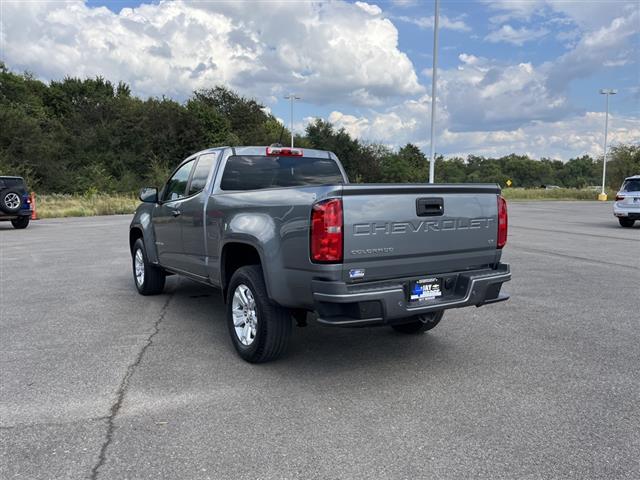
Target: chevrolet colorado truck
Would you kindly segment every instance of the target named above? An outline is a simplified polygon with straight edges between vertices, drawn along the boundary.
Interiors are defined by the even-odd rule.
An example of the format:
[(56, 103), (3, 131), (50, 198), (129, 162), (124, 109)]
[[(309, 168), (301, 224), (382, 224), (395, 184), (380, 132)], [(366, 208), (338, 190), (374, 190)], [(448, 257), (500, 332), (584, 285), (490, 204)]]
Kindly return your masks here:
[(139, 195), (142, 202), (131, 221), (129, 240), (135, 286), (142, 296), (162, 293), (167, 275), (177, 274), (220, 289), (226, 304), (226, 320), (233, 344), (240, 356), (250, 362), (263, 362), (277, 358), (286, 350), (294, 319), (304, 326), (308, 312), (314, 312), (321, 324), (347, 327), (387, 325), (402, 333), (423, 333), (437, 325), (446, 309), (491, 304), (509, 299), (500, 287), (511, 278), (509, 266), (499, 261), (507, 239), (507, 208), (498, 185), (474, 184), (350, 184), (337, 156), (327, 151), (275, 146), (267, 147), (227, 147), (204, 150), (183, 160), (162, 188), (144, 188)]

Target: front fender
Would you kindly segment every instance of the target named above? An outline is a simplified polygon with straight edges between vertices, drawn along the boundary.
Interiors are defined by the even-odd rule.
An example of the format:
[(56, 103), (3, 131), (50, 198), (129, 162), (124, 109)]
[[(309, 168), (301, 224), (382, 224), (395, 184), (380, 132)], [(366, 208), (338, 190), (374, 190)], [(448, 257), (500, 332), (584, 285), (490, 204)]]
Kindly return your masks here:
[(152, 213), (155, 205), (142, 203), (136, 211), (130, 225), (130, 230), (137, 229), (141, 231), (145, 248), (149, 262), (154, 264), (158, 264), (158, 258), (156, 244), (155, 233), (152, 221)]

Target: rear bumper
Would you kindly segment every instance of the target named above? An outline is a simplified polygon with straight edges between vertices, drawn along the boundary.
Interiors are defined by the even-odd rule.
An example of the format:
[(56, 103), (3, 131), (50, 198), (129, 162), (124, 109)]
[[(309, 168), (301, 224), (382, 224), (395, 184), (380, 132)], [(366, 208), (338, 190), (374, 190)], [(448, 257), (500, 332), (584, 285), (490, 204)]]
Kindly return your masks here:
[(18, 218), (26, 216), (31, 216), (32, 211), (31, 210), (24, 209), (14, 214), (7, 214), (1, 211), (0, 212), (0, 221), (6, 221), (18, 219)]
[(499, 264), (497, 268), (432, 275), (441, 279), (443, 294), (440, 298), (417, 304), (409, 304), (406, 291), (408, 283), (419, 278), (414, 277), (359, 284), (347, 284), (343, 282), (312, 281), (314, 308), (318, 314), (318, 321), (325, 324), (341, 326), (352, 326), (396, 323), (412, 316), (446, 309), (485, 305), (506, 300), (510, 297), (500, 292), (502, 284), (511, 279), (509, 264)]
[(619, 218), (624, 218), (636, 220), (640, 220), (640, 211), (635, 211), (620, 209), (616, 209), (614, 212), (614, 216), (618, 217)]
[(630, 204), (616, 201), (613, 206), (613, 212), (614, 216), (637, 220), (640, 220), (640, 204), (634, 203)]

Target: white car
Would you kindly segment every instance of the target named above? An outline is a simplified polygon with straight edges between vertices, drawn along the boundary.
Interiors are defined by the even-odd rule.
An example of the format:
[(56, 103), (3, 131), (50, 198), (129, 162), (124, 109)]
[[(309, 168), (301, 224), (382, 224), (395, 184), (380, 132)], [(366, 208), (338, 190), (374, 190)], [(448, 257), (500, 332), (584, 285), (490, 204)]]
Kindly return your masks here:
[(633, 227), (635, 221), (640, 219), (640, 175), (635, 175), (625, 179), (620, 189), (615, 198), (614, 207), (614, 214), (618, 219), (621, 226), (629, 228)]

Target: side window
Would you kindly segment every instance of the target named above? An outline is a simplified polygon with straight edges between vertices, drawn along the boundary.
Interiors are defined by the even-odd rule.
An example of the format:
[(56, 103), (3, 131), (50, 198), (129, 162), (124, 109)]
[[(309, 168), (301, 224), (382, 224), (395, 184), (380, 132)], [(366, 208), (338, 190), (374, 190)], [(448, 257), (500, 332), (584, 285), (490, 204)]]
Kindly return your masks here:
[(24, 183), (22, 179), (10, 178), (6, 179), (4, 179), (5, 187), (8, 188), (24, 188)]
[(179, 168), (169, 180), (166, 185), (163, 192), (162, 200), (167, 201), (176, 200), (184, 197), (191, 170), (194, 164), (194, 161), (189, 161)]
[(209, 174), (216, 162), (217, 154), (213, 153), (201, 155), (197, 161), (197, 164), (194, 170), (189, 188), (188, 195), (193, 195), (203, 190), (207, 181)]

